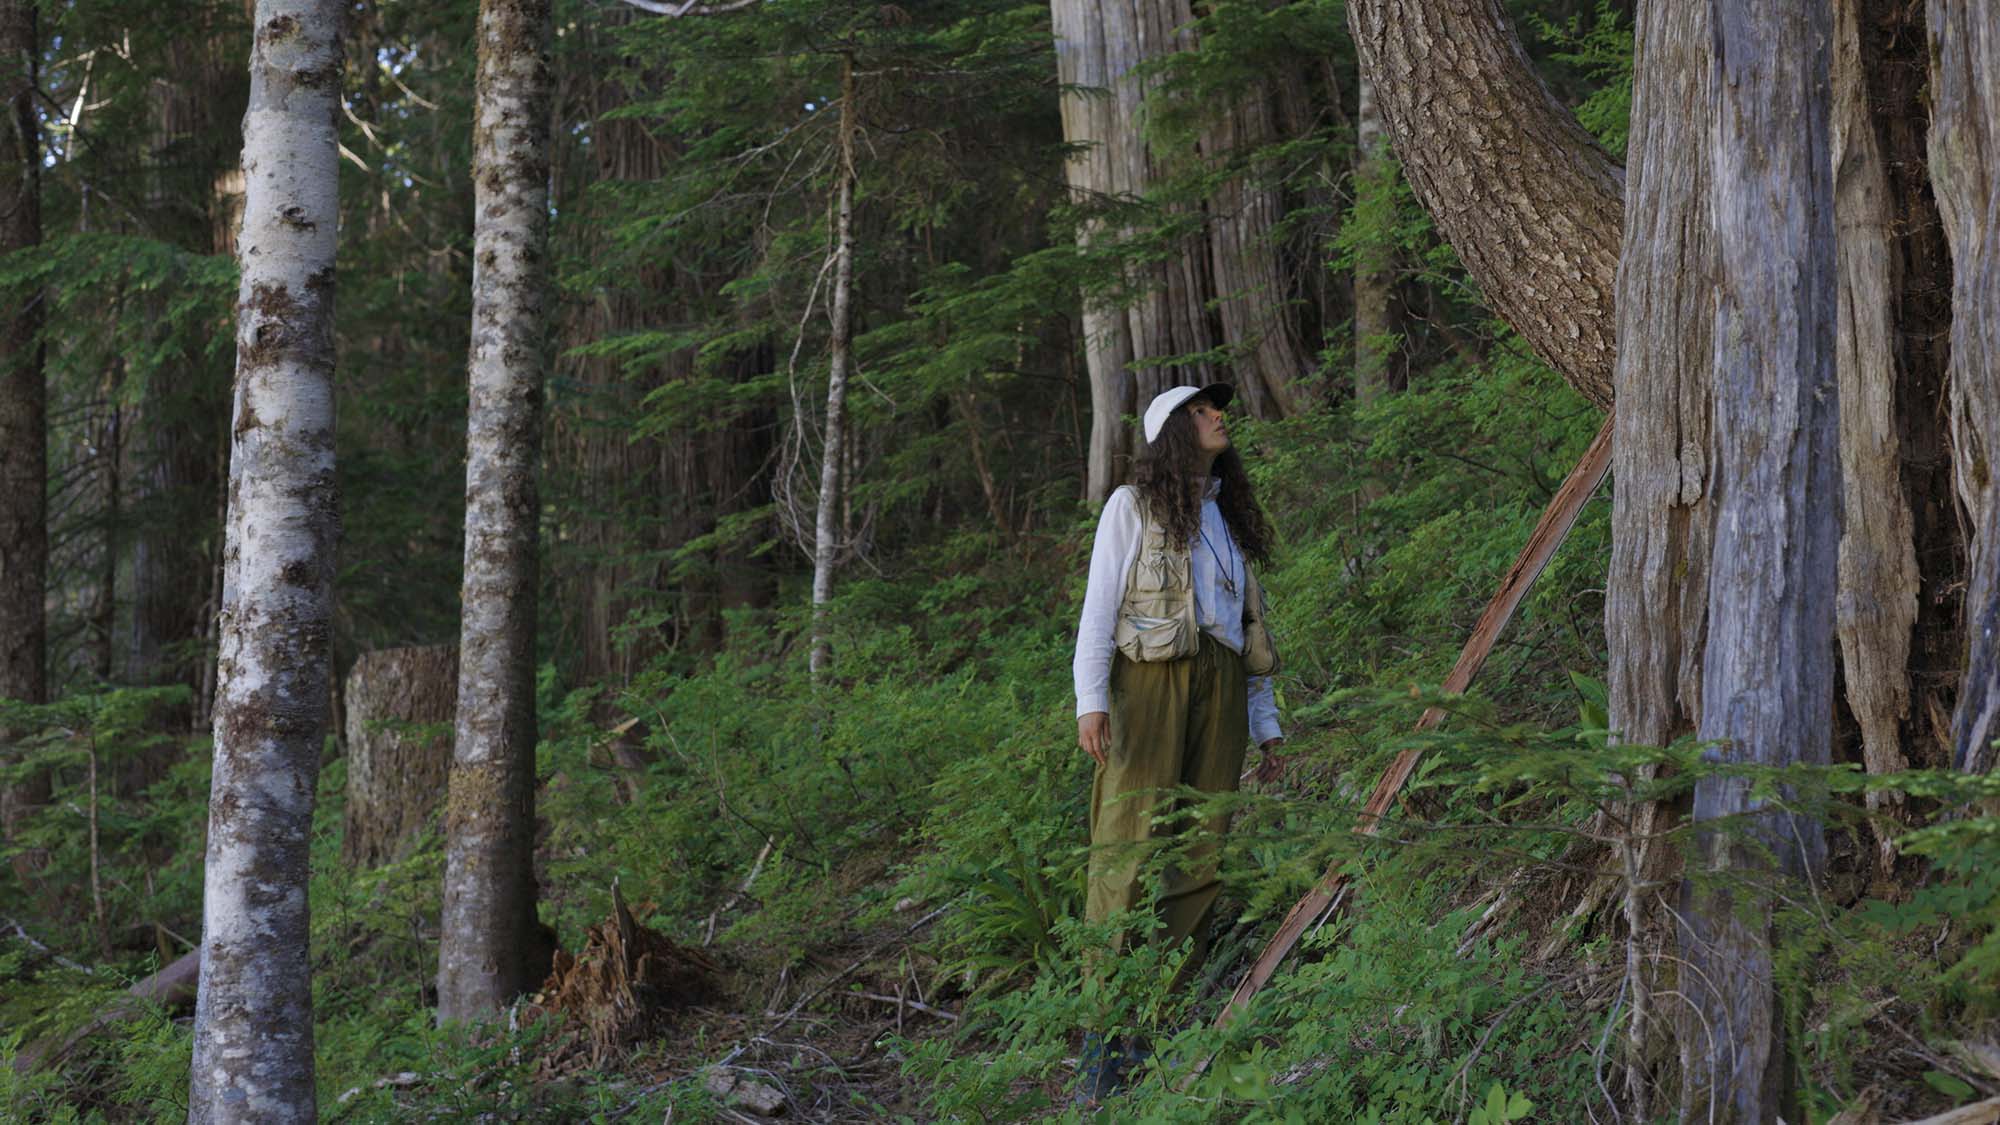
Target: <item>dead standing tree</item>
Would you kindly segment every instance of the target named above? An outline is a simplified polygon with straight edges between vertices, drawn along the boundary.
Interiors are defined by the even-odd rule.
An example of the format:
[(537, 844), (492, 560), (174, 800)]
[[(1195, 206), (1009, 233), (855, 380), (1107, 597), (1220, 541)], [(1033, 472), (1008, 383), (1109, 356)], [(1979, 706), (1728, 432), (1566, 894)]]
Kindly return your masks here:
[(331, 590), (337, 523), (334, 477), (333, 308), (337, 213), (337, 118), (342, 74), (341, 25), (344, 5), (333, 0), (258, 0), (253, 23), (250, 99), (243, 130), (246, 201), (241, 238), (234, 404), (199, 996), (194, 1034), (189, 1120), (195, 1123), (312, 1121), (315, 1109), (307, 889), (313, 796), (329, 704)]
[(553, 24), (550, 0), (482, 0), (479, 17), (475, 144), (475, 232), (462, 621), (455, 740), (446, 811), (446, 863), (439, 953), (438, 1018), (442, 1021), (488, 1018), (539, 980), (535, 879), (533, 872), (535, 747), (534, 654), (539, 509), (536, 484), (548, 317), (548, 177), (552, 79), (548, 56)]
[[(1699, 732), (1716, 760), (1766, 765), (1825, 764), (1830, 758), (1839, 496), (1839, 390), (1835, 370), (1837, 298), (1830, 126), (1830, 9), (1775, 0), (1718, 0), (1709, 7), (1713, 25), (1709, 134), (1717, 269), (1714, 321), (1712, 493), (1715, 519)], [(1714, 774), (1697, 780), (1693, 813), (1697, 836), (1683, 893), (1680, 991), (1684, 994), (1682, 1110), (1685, 1119), (1760, 1122), (1796, 1112), (1783, 1101), (1786, 1062), (1770, 945), (1769, 857), (1789, 876), (1815, 877), (1825, 855), (1821, 827), (1807, 815), (1784, 812), (1752, 794), (1752, 777)]]

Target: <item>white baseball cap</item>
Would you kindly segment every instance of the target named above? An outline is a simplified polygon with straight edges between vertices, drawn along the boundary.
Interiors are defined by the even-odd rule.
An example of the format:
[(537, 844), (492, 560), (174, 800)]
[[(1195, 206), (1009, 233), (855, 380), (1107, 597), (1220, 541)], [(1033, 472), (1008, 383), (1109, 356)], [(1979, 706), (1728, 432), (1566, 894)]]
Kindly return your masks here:
[(1143, 420), (1144, 435), (1148, 444), (1154, 442), (1169, 415), (1177, 408), (1191, 398), (1198, 396), (1204, 397), (1218, 409), (1226, 407), (1233, 397), (1233, 385), (1226, 383), (1214, 383), (1204, 386), (1184, 386), (1171, 388), (1155, 396), (1146, 408)]

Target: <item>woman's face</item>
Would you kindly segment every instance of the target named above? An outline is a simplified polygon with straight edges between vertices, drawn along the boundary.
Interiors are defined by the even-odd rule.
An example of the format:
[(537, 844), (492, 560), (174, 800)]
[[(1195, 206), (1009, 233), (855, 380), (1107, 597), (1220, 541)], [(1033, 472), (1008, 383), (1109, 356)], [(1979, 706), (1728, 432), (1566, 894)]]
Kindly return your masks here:
[(1195, 427), (1197, 448), (1204, 454), (1216, 455), (1230, 448), (1224, 412), (1205, 399), (1197, 398), (1190, 402), (1188, 409)]

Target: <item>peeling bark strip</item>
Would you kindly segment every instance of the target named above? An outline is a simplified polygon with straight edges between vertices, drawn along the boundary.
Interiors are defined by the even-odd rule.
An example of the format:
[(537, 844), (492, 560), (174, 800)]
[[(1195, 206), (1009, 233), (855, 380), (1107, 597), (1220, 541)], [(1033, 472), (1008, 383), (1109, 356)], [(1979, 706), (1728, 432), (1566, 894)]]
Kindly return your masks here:
[[(0, 697), (38, 703), (45, 701), (46, 627), (44, 601), (48, 548), (46, 530), (46, 396), (39, 331), (42, 304), (39, 292), (0, 292)], [(0, 255), (40, 243), (39, 178), (41, 163), (38, 125), (33, 102), (39, 53), (35, 4), (30, 0), (0, 0), (0, 102), (6, 116), (0, 123)], [(16, 822), (41, 795), (32, 786), (0, 786), (0, 838), (11, 836)], [(7, 732), (0, 730), (0, 763), (11, 757)]]
[(195, 1026), (189, 1120), (196, 1123), (313, 1121), (315, 1115), (312, 1023), (308, 955), (308, 841), (319, 752), (327, 723), (332, 562), (338, 529), (334, 481), (333, 318), (341, 4), (335, 0), (257, 0), (251, 56), (251, 94), (243, 128), (247, 195), (241, 238), (236, 371), (199, 996)]
[[(1722, 760), (1776, 765), (1829, 761), (1834, 607), (1839, 525), (1839, 390), (1835, 370), (1837, 283), (1829, 111), (1831, 16), (1829, 8), (1775, 0), (1710, 0), (1714, 50), (1710, 113), (1713, 207), (1718, 254), (1713, 391), (1715, 533), (1699, 734)], [(1681, 988), (1692, 1017), (1684, 1042), (1683, 1119), (1768, 1122), (1783, 1112), (1785, 1061), (1769, 949), (1770, 854), (1790, 873), (1810, 876), (1824, 858), (1821, 828), (1808, 817), (1780, 815), (1751, 795), (1749, 778), (1710, 776), (1697, 782), (1693, 801), (1698, 837), (1683, 892)]]
[(1602, 408), (1611, 405), (1615, 318), (1613, 307), (1624, 193), (1620, 170), (1538, 80), (1497, 0), (1350, 0), (1349, 19), (1363, 74), (1373, 84), (1406, 178), (1495, 310), (1580, 393)]
[(552, 82), (548, 58), (552, 24), (550, 0), (481, 0), (475, 138), (475, 233), (466, 491), (466, 524), (456, 736), (446, 815), (447, 855), (440, 943), (438, 1016), (441, 1022), (487, 1017), (535, 984), (536, 889), (533, 875), (535, 711), (533, 697), (538, 515), (536, 478), (546, 349), (549, 140)]
[[(1919, 580), (1913, 519), (1901, 478), (1902, 445), (1897, 419), (1898, 376), (1895, 217), (1883, 145), (1871, 110), (1861, 19), (1864, 0), (1837, 0), (1832, 79), (1832, 138), (1839, 277), (1839, 325), (1836, 362), (1840, 399), (1840, 458), (1844, 523), (1840, 541), (1837, 619), (1845, 697), (1861, 729), (1864, 757), (1869, 773), (1882, 774), (1906, 768), (1901, 726), (1910, 714), (1910, 652), (1917, 617)], [(1894, 855), (1886, 835), (1879, 838), (1880, 860), (1886, 870)], [(1868, 793), (1868, 807), (1880, 808), (1888, 794)]]
[(1618, 353), (1613, 376), (1620, 423), (1614, 444), (1613, 536), (1605, 612), (1611, 726), (1625, 742), (1661, 746), (1692, 731), (1700, 711), (1701, 664), (1712, 519), (1708, 466), (1713, 282), (1716, 258), (1709, 196), (1711, 173), (1707, 150), (1710, 36), (1707, 4), (1667, 0), (1643, 0), (1635, 19), (1635, 73), (1625, 190), (1627, 225), (1617, 274)]
[(2000, 452), (2000, 280), (2000, 121), (2000, 9), (1987, 0), (1931, 0), (1928, 6), (1933, 109), (1930, 151), (1932, 177), (1951, 250), (1953, 306), (1950, 367), (1951, 433), (1959, 495), (1969, 515), (1972, 530), (1965, 611), (1967, 655), (1953, 731), (1954, 756), (1963, 769), (1985, 771), (1995, 764), (1994, 740), (2000, 737), (2000, 491), (1996, 491), (1995, 458)]

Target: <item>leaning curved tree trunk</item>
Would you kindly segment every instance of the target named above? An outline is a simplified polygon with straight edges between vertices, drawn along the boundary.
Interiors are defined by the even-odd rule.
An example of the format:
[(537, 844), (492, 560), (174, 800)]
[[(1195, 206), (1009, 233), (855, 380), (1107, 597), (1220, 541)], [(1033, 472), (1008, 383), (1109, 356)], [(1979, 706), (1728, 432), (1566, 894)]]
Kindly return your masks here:
[(205, 876), (200, 989), (195, 1026), (189, 1120), (199, 1123), (312, 1121), (315, 1113), (307, 890), (313, 795), (328, 707), (331, 588), (337, 520), (334, 486), (333, 315), (341, 4), (333, 0), (258, 0), (243, 154), (248, 190), (241, 241), (236, 373), (212, 785)]
[[(1717, 265), (1713, 399), (1715, 531), (1700, 734), (1722, 760), (1778, 766), (1829, 761), (1839, 492), (1838, 403), (1834, 343), (1838, 319), (1829, 108), (1831, 17), (1826, 7), (1795, 8), (1784, 0), (1715, 0), (1710, 130)], [(1790, 874), (1812, 876), (1824, 857), (1820, 826), (1806, 814), (1780, 812), (1752, 794), (1748, 776), (1705, 776), (1693, 796), (1698, 846), (1684, 894), (1681, 988), (1694, 1015), (1683, 1087), (1683, 1119), (1764, 1122), (1793, 1111), (1782, 1103), (1785, 1065), (1769, 947), (1771, 855)]]
[(546, 349), (548, 196), (552, 21), (550, 0), (482, 0), (479, 22), (475, 141), (475, 233), (466, 488), (466, 523), (456, 735), (447, 801), (447, 856), (439, 948), (438, 1017), (440, 1021), (487, 1018), (535, 983), (536, 889), (533, 871), (535, 746), (534, 659), (538, 519), (536, 476)]
[(1994, 480), (2000, 445), (2000, 269), (2000, 220), (1995, 213), (2000, 189), (2000, 10), (1985, 0), (1930, 0), (1928, 8), (1934, 110), (1930, 146), (1930, 167), (1951, 250), (1953, 310), (1950, 367), (1951, 432), (1959, 495), (1970, 517), (1972, 530), (1965, 610), (1967, 639), (1966, 663), (1953, 729), (1954, 755), (1963, 769), (1985, 771), (1996, 763), (1995, 739), (2000, 737), (2000, 483)]
[[(39, 331), (40, 302), (32, 292), (0, 292), (0, 697), (40, 704), (46, 700), (46, 624), (44, 600), (48, 552), (45, 503), (47, 467), (46, 396)], [(33, 246), (40, 242), (39, 179), (41, 155), (34, 99), (39, 51), (35, 3), (30, 0), (0, 0), (0, 102), (6, 117), (0, 125), (0, 255)], [(46, 795), (32, 785), (0, 786), (0, 840), (12, 835), (16, 821)], [(0, 763), (9, 756), (9, 733), (0, 728)]]
[(1498, 0), (1350, 0), (1348, 14), (1363, 73), (1372, 83), (1406, 178), (1483, 293), (1486, 302), (1580, 393), (1602, 408), (1611, 406), (1616, 323), (1614, 307), (1623, 189), (1620, 170), (1537, 78)]

